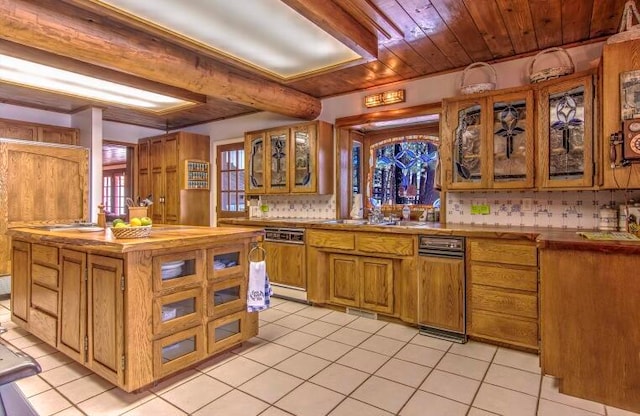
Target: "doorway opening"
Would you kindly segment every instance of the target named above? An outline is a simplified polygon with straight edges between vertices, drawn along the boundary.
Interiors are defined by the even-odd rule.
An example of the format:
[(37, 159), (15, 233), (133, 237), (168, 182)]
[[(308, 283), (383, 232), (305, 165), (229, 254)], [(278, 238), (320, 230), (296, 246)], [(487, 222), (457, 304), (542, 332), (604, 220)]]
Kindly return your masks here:
[(102, 146), (103, 186), (103, 203), (105, 207), (106, 221), (111, 222), (118, 218), (128, 222), (128, 216), (127, 201), (135, 201), (137, 197), (134, 197), (135, 186), (134, 167), (136, 145), (135, 144), (104, 141)]

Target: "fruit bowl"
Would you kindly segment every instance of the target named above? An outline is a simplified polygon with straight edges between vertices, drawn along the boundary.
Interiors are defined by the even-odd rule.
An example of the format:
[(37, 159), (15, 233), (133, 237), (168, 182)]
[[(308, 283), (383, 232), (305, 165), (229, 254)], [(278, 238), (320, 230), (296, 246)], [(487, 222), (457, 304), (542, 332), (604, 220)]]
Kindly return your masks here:
[(110, 227), (111, 230), (115, 238), (119, 239), (138, 238), (144, 238), (149, 237), (151, 230), (152, 226), (150, 225), (148, 226), (126, 227)]

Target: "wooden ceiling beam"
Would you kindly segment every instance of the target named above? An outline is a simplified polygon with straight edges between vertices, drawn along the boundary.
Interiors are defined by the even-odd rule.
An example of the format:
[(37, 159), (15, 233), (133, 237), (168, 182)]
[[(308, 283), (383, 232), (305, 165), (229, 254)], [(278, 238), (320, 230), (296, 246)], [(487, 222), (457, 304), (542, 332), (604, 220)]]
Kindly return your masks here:
[(0, 39), (35, 48), (164, 84), (254, 108), (297, 118), (311, 120), (320, 115), (321, 103), (319, 99), (286, 86), (230, 67), (186, 49), (167, 42), (160, 42), (152, 36), (89, 12), (55, 0), (28, 1), (24, 0), (0, 0)]
[(340, 41), (368, 61), (376, 60), (378, 56), (378, 43), (377, 36), (360, 23), (337, 4), (329, 0), (281, 0), (287, 5)]

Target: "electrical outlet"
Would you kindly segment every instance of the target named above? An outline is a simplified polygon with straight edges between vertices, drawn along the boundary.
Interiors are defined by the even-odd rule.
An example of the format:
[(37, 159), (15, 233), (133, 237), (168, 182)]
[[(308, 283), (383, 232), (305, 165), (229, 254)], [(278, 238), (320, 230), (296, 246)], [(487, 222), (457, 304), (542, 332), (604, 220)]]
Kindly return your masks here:
[(532, 202), (533, 204), (532, 198), (523, 198), (522, 201), (522, 211), (525, 212), (532, 211)]

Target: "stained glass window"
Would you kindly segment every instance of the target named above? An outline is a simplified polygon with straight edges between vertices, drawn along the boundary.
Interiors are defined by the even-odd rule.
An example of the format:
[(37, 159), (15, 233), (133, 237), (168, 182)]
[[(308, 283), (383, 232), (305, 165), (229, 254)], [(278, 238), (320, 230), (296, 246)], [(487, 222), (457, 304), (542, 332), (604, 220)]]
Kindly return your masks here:
[(385, 205), (410, 204), (439, 205), (439, 192), (435, 189), (436, 169), (438, 161), (437, 138), (423, 135), (414, 135), (393, 138), (377, 143), (371, 147), (371, 177), (370, 182), (371, 198), (377, 203)]

